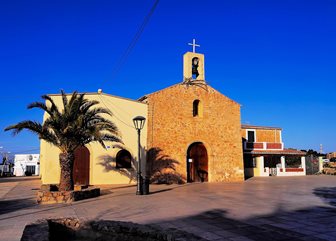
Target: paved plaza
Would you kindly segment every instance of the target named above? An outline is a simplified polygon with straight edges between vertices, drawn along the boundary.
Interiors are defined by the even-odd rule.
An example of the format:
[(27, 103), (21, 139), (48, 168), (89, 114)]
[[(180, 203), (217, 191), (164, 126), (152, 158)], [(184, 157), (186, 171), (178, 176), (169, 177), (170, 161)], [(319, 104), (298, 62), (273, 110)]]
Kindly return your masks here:
[(151, 185), (151, 195), (145, 196), (135, 196), (135, 185), (123, 186), (102, 186), (102, 195), (98, 198), (80, 201), (70, 205), (59, 204), (51, 205), (36, 205), (35, 200), (35, 193), (41, 184), (39, 179), (35, 177), (13, 178), (0, 178), (0, 240), (19, 240), (25, 225), (38, 219), (62, 217), (75, 217), (86, 220), (91, 219), (117, 220), (156, 225), (165, 228), (174, 228), (186, 231), (210, 240), (332, 240), (336, 240), (336, 176), (306, 176), (304, 177), (283, 177), (253, 178), (241, 183), (197, 183), (182, 185)]

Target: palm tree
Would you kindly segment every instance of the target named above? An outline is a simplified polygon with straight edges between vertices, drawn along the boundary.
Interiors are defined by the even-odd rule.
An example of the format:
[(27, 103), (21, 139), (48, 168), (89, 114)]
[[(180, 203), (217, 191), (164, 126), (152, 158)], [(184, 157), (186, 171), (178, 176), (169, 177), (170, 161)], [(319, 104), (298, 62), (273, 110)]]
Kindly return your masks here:
[(122, 142), (119, 136), (118, 130), (115, 124), (100, 114), (112, 116), (112, 113), (107, 109), (99, 107), (95, 107), (99, 102), (95, 100), (89, 100), (85, 98), (85, 94), (78, 94), (78, 92), (73, 92), (69, 100), (64, 92), (65, 91), (61, 91), (63, 105), (61, 110), (57, 107), (53, 99), (47, 95), (42, 96), (46, 103), (39, 102), (35, 102), (28, 105), (27, 109), (38, 108), (44, 110), (48, 115), (43, 124), (35, 121), (26, 120), (7, 127), (4, 131), (12, 130), (14, 135), (19, 134), (24, 128), (38, 135), (40, 139), (52, 144), (60, 149), (59, 161), (61, 169), (59, 191), (65, 191), (74, 190), (73, 177), (74, 153), (77, 148), (93, 142), (99, 142), (105, 149), (104, 141)]

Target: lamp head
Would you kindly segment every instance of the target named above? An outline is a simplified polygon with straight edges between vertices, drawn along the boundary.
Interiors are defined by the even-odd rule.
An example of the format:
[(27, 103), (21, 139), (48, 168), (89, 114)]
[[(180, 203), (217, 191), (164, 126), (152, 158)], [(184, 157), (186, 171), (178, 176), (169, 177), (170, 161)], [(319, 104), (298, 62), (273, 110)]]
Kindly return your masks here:
[(145, 122), (146, 118), (142, 116), (135, 116), (137, 117), (133, 118), (133, 122), (135, 127), (135, 129), (140, 130), (144, 127)]

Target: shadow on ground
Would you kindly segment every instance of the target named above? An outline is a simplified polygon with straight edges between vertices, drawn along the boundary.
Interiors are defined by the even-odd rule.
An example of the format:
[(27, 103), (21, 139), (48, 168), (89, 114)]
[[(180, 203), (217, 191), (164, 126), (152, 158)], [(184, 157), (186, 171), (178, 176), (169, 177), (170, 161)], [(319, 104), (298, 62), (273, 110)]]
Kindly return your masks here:
[(29, 198), (26, 199), (20, 199), (4, 200), (0, 201), (0, 215), (17, 211), (23, 209), (32, 208), (30, 207), (37, 206), (36, 200)]
[(40, 177), (36, 176), (32, 176), (28, 177), (25, 176), (21, 177), (4, 177), (0, 178), (0, 183), (17, 182), (23, 182), (36, 180), (40, 180)]
[(294, 240), (335, 240), (336, 216), (336, 209), (328, 207), (314, 207), (309, 209), (304, 209), (291, 212), (287, 212), (283, 210), (279, 210), (269, 215), (255, 217), (245, 220), (238, 220), (229, 218), (226, 211), (221, 209), (215, 209), (192, 216), (161, 222), (154, 223), (151, 225), (157, 225), (163, 228), (176, 228), (188, 232), (192, 232), (201, 237), (210, 240), (224, 240), (228, 239), (239, 240)]
[[(323, 188), (318, 188), (314, 189), (313, 193), (317, 196), (319, 197), (326, 203), (333, 206), (336, 206), (336, 187), (321, 187)], [(336, 241), (336, 238), (335, 239)]]

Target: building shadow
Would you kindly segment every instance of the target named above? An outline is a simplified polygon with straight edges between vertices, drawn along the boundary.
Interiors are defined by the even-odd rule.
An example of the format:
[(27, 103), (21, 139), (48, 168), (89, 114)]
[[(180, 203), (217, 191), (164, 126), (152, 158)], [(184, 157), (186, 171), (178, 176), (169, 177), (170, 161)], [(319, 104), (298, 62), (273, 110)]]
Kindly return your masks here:
[(336, 209), (329, 207), (312, 207), (312, 208), (293, 211), (286, 211), (280, 208), (270, 215), (257, 216), (247, 219), (241, 220), (230, 218), (226, 210), (220, 209), (214, 209), (194, 215), (176, 219), (161, 221), (151, 224), (164, 228), (176, 228), (188, 232), (192, 232), (196, 235), (209, 240), (254, 240), (258, 241), (279, 240), (312, 240), (316, 241), (325, 240), (335, 240), (334, 237), (336, 217), (335, 218)]
[[(326, 203), (333, 206), (336, 206), (336, 187), (323, 187), (319, 188), (315, 188), (313, 192), (313, 194), (314, 194), (319, 197)], [(336, 238), (335, 239), (336, 241)]]
[(35, 180), (39, 180), (42, 179), (38, 176), (14, 176), (12, 177), (0, 177), (0, 183), (17, 182), (23, 182)]
[(186, 182), (186, 178), (184, 177), (176, 171), (176, 166), (180, 164), (178, 161), (163, 153), (162, 149), (158, 147), (153, 147), (147, 151), (147, 152), (146, 175), (150, 178), (150, 182), (156, 184), (183, 184)]

